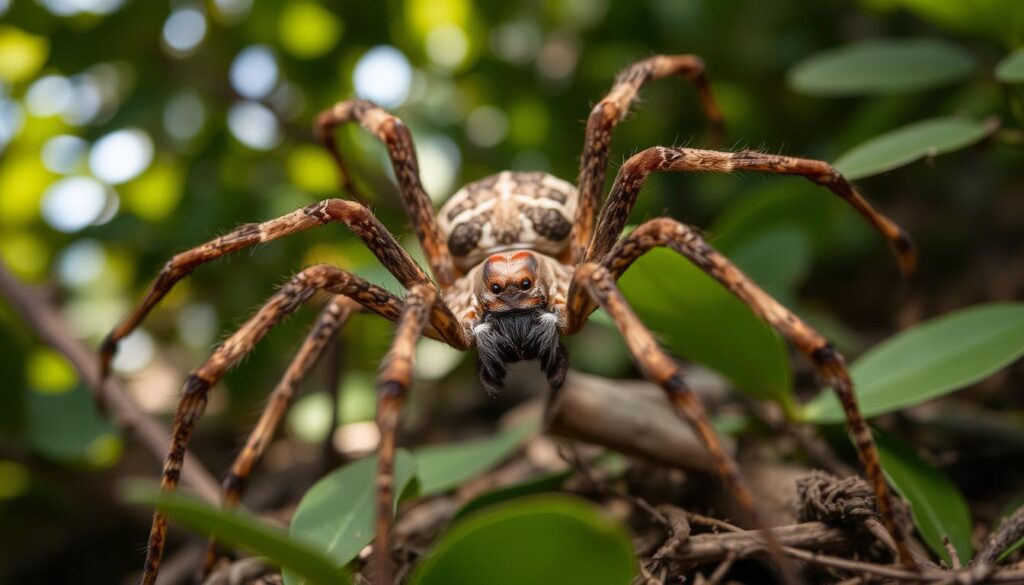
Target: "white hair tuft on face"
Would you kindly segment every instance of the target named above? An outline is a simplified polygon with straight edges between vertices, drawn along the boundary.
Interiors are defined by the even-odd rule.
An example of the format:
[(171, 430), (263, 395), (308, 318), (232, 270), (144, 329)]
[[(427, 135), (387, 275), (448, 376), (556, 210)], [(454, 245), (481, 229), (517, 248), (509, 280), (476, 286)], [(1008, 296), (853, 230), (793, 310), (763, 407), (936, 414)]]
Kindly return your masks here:
[(491, 331), (492, 325), (489, 323), (482, 322), (474, 326), (472, 330), (474, 334), (478, 336), (482, 334), (485, 334)]
[(551, 312), (544, 312), (540, 317), (541, 322), (546, 322), (550, 324), (557, 323), (558, 317), (555, 313)]

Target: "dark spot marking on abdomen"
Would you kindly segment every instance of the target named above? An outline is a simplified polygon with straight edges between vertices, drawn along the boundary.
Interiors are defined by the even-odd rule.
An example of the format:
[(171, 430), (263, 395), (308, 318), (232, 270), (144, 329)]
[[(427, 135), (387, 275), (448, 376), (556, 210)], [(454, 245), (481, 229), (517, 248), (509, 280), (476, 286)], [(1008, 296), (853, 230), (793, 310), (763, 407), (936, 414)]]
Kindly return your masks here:
[(554, 209), (530, 208), (527, 212), (528, 217), (532, 223), (535, 231), (540, 235), (552, 241), (560, 241), (568, 236), (572, 228), (572, 226), (559, 211)]

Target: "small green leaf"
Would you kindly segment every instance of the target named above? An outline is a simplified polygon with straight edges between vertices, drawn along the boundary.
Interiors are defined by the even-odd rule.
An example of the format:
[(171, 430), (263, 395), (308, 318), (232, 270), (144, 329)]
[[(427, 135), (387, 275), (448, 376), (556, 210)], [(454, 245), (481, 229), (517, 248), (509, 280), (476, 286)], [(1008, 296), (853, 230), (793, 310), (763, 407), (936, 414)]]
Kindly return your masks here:
[(202, 534), (212, 534), (222, 541), (267, 558), (274, 564), (302, 576), (305, 582), (321, 585), (333, 585), (351, 582), (348, 573), (310, 545), (290, 539), (284, 531), (266, 524), (238, 510), (229, 511), (216, 508), (180, 493), (161, 493), (155, 486), (136, 484), (128, 487), (123, 496), (126, 501), (139, 504), (154, 505), (167, 514), (172, 521), (181, 523)]
[(503, 431), (487, 438), (457, 443), (423, 447), (413, 452), (416, 462), (419, 495), (431, 495), (448, 491), (493, 467), (504, 460), (521, 446), (528, 437), (536, 433), (539, 427), (539, 420)]
[(942, 473), (925, 462), (914, 452), (891, 436), (876, 431), (875, 435), (883, 469), (894, 487), (910, 504), (914, 522), (928, 546), (950, 565), (951, 561), (943, 543), (943, 536), (948, 537), (962, 561), (966, 561), (973, 556), (971, 541), (972, 524), (967, 504), (956, 486)]
[(784, 404), (790, 401), (791, 377), (787, 350), (782, 340), (743, 303), (701, 270), (673, 251), (666, 249), (654, 249), (639, 259), (621, 278), (620, 286), (625, 296), (642, 320), (656, 332), (664, 343), (677, 355), (703, 364), (725, 375), (744, 391), (758, 398), (774, 399)]
[(1024, 48), (1019, 48), (1009, 54), (998, 63), (995, 70), (995, 76), (997, 80), (1006, 83), (1019, 83), (1024, 82)]
[(874, 39), (843, 46), (816, 54), (800, 62), (788, 72), (788, 85), (796, 91), (812, 95), (831, 96), (849, 96), (874, 95), (926, 90), (966, 78), (974, 72), (976, 65), (971, 54), (956, 46), (938, 40), (926, 39), (894, 40)]
[[(1024, 303), (992, 303), (963, 309), (928, 321), (900, 333), (873, 347), (852, 365), (851, 372), (863, 415), (869, 417), (890, 412), (946, 394), (981, 380), (1018, 359), (1024, 352)], [(843, 412), (833, 393), (827, 389), (804, 408), (804, 416), (814, 423), (836, 423), (843, 421)]]
[[(306, 542), (324, 554), (338, 566), (343, 566), (355, 558), (361, 549), (371, 542), (374, 536), (375, 516), (375, 476), (377, 468), (377, 456), (365, 458), (336, 470), (317, 481), (303, 496), (291, 521), (289, 533), (292, 537)], [(415, 463), (411, 454), (401, 449), (396, 452), (394, 488), (396, 494), (402, 494), (415, 476)], [(287, 585), (299, 585), (305, 581), (286, 570), (284, 577)]]
[(983, 122), (967, 118), (945, 117), (919, 121), (875, 137), (842, 154), (833, 164), (847, 179), (853, 180), (867, 177), (904, 166), (922, 158), (936, 156), (964, 148), (978, 142), (991, 132), (989, 127)]
[(487, 583), (491, 585), (518, 585), (530, 583), (558, 583), (562, 585), (624, 585), (637, 573), (637, 563), (629, 537), (620, 525), (606, 516), (600, 508), (577, 498), (562, 496), (532, 496), (483, 510), (459, 523), (443, 536), (417, 569), (410, 581), (411, 585), (448, 585), (456, 583)]

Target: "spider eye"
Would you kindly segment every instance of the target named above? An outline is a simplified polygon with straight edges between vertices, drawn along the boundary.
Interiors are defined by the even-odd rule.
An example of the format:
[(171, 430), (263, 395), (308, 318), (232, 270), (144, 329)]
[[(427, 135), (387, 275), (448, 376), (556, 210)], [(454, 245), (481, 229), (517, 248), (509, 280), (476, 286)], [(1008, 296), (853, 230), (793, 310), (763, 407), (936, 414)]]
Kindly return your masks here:
[(490, 285), (490, 289), (492, 293), (497, 294), (501, 292), (501, 287), (499, 284), (495, 283)]
[(520, 286), (522, 290), (527, 290), (531, 287), (532, 283), (530, 279), (529, 278), (525, 278), (521, 281)]

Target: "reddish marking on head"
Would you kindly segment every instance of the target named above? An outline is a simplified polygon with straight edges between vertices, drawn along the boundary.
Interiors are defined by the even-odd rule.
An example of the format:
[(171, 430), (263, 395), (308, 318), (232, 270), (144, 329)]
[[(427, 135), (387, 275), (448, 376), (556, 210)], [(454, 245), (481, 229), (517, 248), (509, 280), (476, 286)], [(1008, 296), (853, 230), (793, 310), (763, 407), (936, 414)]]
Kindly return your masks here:
[(529, 251), (517, 251), (517, 252), (493, 254), (484, 261), (481, 281), (478, 285), (477, 294), (485, 310), (495, 312), (533, 307), (546, 304), (545, 286), (538, 282), (539, 276), (538, 272), (539, 264), (535, 254)]

